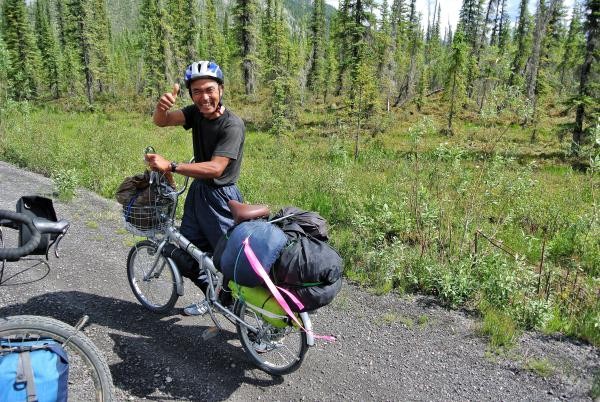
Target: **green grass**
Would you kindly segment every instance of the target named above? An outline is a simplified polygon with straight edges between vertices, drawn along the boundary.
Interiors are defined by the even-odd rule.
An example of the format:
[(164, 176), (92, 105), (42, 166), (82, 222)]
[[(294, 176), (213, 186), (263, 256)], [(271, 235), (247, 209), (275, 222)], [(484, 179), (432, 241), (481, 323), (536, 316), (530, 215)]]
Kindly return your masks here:
[(509, 316), (503, 313), (493, 309), (489, 309), (484, 312), (483, 321), (479, 332), (483, 335), (489, 338), (489, 343), (493, 350), (510, 349), (516, 341), (518, 337), (518, 332), (515, 321)]
[(592, 383), (592, 387), (590, 391), (590, 395), (592, 399), (592, 400), (597, 401), (600, 396), (600, 370), (596, 370), (594, 374), (593, 382)]
[(551, 376), (557, 369), (546, 359), (530, 359), (525, 363), (525, 368), (531, 371), (544, 378)]
[[(475, 121), (461, 127), (457, 121), (453, 138), (438, 135), (444, 119), (433, 114), (424, 120), (401, 110), (386, 118), (389, 130), (375, 135), (361, 134), (358, 159), (354, 160), (353, 125), (336, 123), (336, 114), (324, 108), (302, 113), (296, 131), (276, 137), (263, 130), (265, 119), (251, 104), (232, 108), (248, 121), (244, 161), (239, 185), (247, 202), (269, 204), (274, 211), (287, 204), (318, 212), (329, 221), (332, 242), (344, 258), (346, 278), (372, 288), (376, 293), (413, 292), (434, 295), (450, 307), (487, 306), (503, 314), (489, 319), (489, 337), (501, 337), (504, 324), (519, 329), (536, 329), (563, 332), (600, 346), (600, 309), (597, 292), (600, 269), (600, 222), (597, 203), (600, 175), (576, 172), (558, 157), (567, 144), (559, 142), (548, 121), (534, 144), (529, 143), (530, 134), (517, 125), (492, 124)], [(111, 199), (123, 178), (143, 171), (142, 151), (148, 144), (171, 160), (186, 160), (191, 157), (190, 133), (178, 128), (156, 128), (148, 115), (115, 109), (93, 112), (63, 111), (58, 105), (40, 108), (24, 103), (10, 103), (0, 114), (0, 158), (54, 178), (57, 194), (67, 197), (80, 185)], [(475, 255), (475, 233), (479, 230), (493, 241), (479, 237)], [(497, 339), (492, 342), (502, 345), (510, 343), (510, 339)], [(542, 276), (538, 273), (544, 245)]]

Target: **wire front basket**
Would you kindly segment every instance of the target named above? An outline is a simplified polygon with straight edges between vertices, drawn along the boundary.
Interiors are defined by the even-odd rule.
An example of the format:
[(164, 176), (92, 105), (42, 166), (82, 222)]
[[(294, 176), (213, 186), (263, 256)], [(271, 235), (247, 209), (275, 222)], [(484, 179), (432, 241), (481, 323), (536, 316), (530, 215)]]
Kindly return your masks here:
[(153, 237), (159, 233), (163, 233), (168, 224), (169, 219), (173, 216), (174, 210), (176, 205), (174, 200), (167, 198), (161, 198), (152, 205), (141, 206), (133, 205), (124, 205), (123, 210), (124, 224), (126, 229), (131, 233), (138, 236), (147, 237)]

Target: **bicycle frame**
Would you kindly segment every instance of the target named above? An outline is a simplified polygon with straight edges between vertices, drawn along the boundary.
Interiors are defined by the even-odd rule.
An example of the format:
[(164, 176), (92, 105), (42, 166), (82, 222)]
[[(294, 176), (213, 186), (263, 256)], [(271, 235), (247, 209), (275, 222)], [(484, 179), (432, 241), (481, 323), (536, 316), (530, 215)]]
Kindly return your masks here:
[[(220, 331), (222, 327), (214, 314), (213, 309), (217, 311), (233, 324), (239, 324), (243, 326), (254, 333), (258, 333), (259, 329), (249, 324), (239, 317), (218, 301), (217, 292), (220, 279), (220, 273), (215, 267), (212, 259), (209, 254), (201, 250), (190, 241), (182, 235), (180, 231), (175, 227), (175, 214), (174, 210), (171, 216), (161, 213), (159, 219), (165, 222), (164, 236), (160, 239), (156, 238), (152, 239), (157, 243), (157, 248), (156, 257), (152, 266), (148, 273), (144, 275), (144, 280), (147, 280), (154, 275), (161, 272), (164, 267), (159, 264), (161, 252), (166, 244), (171, 243), (176, 245), (191, 256), (198, 262), (200, 271), (205, 272), (208, 278), (208, 286), (206, 290), (206, 299), (209, 305), (208, 311), (212, 320)], [(307, 344), (310, 346), (314, 345), (315, 340), (312, 331), (312, 323), (308, 314), (304, 312), (299, 314), (307, 334)], [(174, 269), (177, 292), (179, 295), (183, 295), (183, 281), (176, 264), (168, 257), (165, 259), (171, 264)], [(182, 190), (163, 193), (161, 195), (173, 198), (177, 206), (178, 197), (187, 189), (189, 177), (186, 177)], [(157, 183), (160, 183), (157, 172), (152, 172)], [(157, 191), (161, 191), (160, 184)], [(220, 284), (224, 287), (228, 284)]]

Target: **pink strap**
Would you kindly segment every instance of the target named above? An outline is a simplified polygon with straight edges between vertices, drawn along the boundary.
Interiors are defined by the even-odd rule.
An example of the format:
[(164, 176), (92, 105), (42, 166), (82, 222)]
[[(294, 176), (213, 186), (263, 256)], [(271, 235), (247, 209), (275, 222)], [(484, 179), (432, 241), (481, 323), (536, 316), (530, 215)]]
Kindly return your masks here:
[[(291, 317), (294, 321), (303, 331), (312, 333), (315, 338), (322, 339), (329, 341), (334, 341), (337, 339), (332, 336), (324, 336), (316, 335), (311, 331), (307, 331), (302, 325), (291, 310), (288, 304), (279, 291), (277, 286), (275, 286), (262, 266), (262, 265), (251, 248), (249, 242), (249, 236), (243, 242), (245, 254), (251, 266), (255, 272), (265, 283), (281, 307), (283, 308), (287, 315)], [(301, 310), (303, 307), (302, 303), (288, 291), (281, 288), (278, 288), (283, 290), (298, 306)]]
[(277, 289), (278, 289), (286, 294), (296, 305), (300, 310), (304, 309), (304, 305), (303, 304), (298, 298), (289, 291), (287, 289), (277, 286), (276, 285)]

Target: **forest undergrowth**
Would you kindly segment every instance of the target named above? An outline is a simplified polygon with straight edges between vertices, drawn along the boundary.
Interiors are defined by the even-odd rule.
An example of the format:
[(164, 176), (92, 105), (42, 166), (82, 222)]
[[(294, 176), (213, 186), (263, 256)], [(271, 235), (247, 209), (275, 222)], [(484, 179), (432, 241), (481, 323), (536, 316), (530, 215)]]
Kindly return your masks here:
[[(319, 212), (329, 222), (332, 241), (345, 260), (345, 277), (378, 292), (421, 293), (435, 296), (448, 307), (469, 309), (483, 316), (481, 330), (497, 348), (509, 347), (524, 328), (576, 337), (600, 346), (600, 245), (598, 147), (590, 147), (584, 163), (573, 164), (569, 158), (570, 142), (560, 135), (560, 115), (550, 117), (539, 124), (533, 137), (530, 128), (497, 118), (485, 119), (476, 117), (456, 124), (453, 137), (440, 134), (444, 119), (433, 106), (417, 115), (409, 108), (382, 116), (378, 129), (357, 131), (352, 119), (340, 119), (331, 106), (302, 110), (295, 128), (280, 136), (268, 133), (258, 107), (238, 102), (233, 109), (246, 120), (247, 130), (242, 176), (239, 185), (247, 202), (269, 204), (274, 211), (285, 204)], [(123, 112), (112, 106), (96, 106), (95, 110), (72, 110), (60, 104), (35, 105), (27, 102), (8, 102), (0, 112), (0, 158), (53, 178), (58, 195), (67, 199), (79, 185), (111, 199), (124, 177), (143, 171), (142, 151), (148, 144), (171, 160), (185, 161), (191, 157), (191, 143), (188, 133), (178, 128), (160, 129), (153, 125), (149, 114), (138, 111)]]

